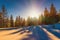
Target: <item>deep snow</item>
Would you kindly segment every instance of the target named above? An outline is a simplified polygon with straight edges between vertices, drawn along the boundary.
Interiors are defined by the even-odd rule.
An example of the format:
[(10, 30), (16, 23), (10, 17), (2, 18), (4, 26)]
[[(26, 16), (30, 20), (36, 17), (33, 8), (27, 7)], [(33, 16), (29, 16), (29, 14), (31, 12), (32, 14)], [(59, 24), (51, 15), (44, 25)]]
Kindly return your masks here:
[[(53, 29), (53, 27), (46, 27), (49, 25), (44, 25), (46, 26), (32, 26), (20, 28), (9, 28), (5, 29), (7, 28), (3, 28), (1, 29), (0, 27), (0, 40), (60, 40), (60, 30), (58, 29)], [(50, 24), (50, 26), (51, 26), (51, 25)]]

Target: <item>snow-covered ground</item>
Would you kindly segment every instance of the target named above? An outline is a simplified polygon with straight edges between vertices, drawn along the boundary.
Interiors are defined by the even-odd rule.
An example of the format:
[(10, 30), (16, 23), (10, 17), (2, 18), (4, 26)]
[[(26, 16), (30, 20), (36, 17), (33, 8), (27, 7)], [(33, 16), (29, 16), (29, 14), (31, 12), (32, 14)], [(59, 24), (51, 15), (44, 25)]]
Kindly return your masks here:
[[(9, 28), (5, 29), (7, 28), (3, 28), (1, 29), (0, 27), (0, 40), (60, 40), (60, 30), (58, 29), (49, 28), (51, 29), (47, 28), (49, 27), (37, 26), (29, 26), (31, 27), (18, 28)], [(46, 24), (46, 26), (47, 26), (47, 25)]]

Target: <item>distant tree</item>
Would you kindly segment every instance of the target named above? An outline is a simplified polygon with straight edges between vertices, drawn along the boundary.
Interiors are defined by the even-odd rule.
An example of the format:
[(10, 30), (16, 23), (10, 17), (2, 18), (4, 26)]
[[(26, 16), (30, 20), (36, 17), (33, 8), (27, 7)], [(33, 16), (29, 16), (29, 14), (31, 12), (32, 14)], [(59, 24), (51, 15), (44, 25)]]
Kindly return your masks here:
[(9, 18), (7, 16), (6, 23), (6, 27), (9, 27)]
[(25, 26), (25, 19), (23, 19), (22, 22), (22, 26)]
[(32, 21), (30, 17), (28, 17), (27, 20), (27, 25), (30, 26), (32, 25)]
[(44, 24), (45, 19), (43, 15), (41, 14), (39, 17), (38, 21), (39, 25)]
[(14, 22), (12, 14), (10, 17), (10, 27), (14, 27)]
[(19, 23), (19, 26), (21, 26), (21, 22), (20, 15), (18, 19)]
[(41, 23), (41, 16), (39, 16), (38, 21), (39, 26)]
[(15, 22), (15, 27), (19, 27), (19, 19), (17, 15)]
[(25, 21), (25, 26), (27, 27), (28, 26), (27, 23), (27, 18)]
[(35, 16), (33, 19), (32, 17), (32, 23), (34, 26), (38, 25), (38, 20)]

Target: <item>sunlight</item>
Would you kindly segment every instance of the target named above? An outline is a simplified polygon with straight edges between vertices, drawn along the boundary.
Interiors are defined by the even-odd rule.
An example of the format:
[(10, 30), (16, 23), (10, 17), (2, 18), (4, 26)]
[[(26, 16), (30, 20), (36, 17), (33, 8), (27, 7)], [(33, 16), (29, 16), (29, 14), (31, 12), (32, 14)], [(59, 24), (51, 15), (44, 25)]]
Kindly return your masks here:
[(38, 18), (39, 16), (37, 12), (33, 10), (32, 11), (31, 13), (30, 11), (30, 17), (34, 18), (34, 17)]
[(35, 18), (33, 17), (39, 18), (39, 15), (42, 13), (38, 12), (40, 11), (35, 8), (30, 8), (28, 12), (30, 17)]

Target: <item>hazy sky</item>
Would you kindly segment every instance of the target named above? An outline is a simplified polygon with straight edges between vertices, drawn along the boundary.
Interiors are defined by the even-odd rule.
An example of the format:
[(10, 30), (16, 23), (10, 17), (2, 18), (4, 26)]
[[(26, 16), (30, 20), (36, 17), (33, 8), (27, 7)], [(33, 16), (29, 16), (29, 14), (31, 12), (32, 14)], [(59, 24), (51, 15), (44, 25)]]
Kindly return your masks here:
[(9, 16), (10, 15), (12, 14), (14, 18), (19, 15), (22, 17), (27, 18), (29, 16), (34, 16), (32, 17), (36, 16), (36, 17), (41, 14), (43, 13), (45, 7), (47, 7), (49, 11), (51, 3), (53, 3), (55, 6), (58, 12), (60, 8), (60, 0), (0, 0), (0, 11), (3, 4), (4, 4), (7, 10)]

